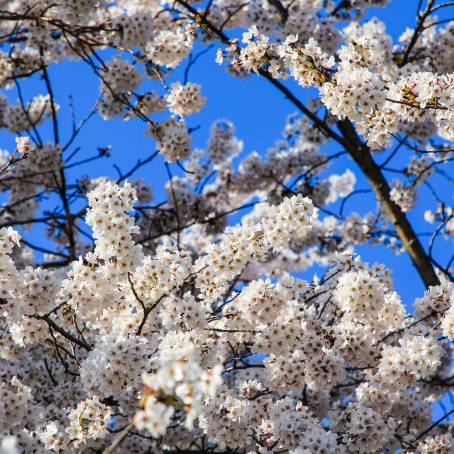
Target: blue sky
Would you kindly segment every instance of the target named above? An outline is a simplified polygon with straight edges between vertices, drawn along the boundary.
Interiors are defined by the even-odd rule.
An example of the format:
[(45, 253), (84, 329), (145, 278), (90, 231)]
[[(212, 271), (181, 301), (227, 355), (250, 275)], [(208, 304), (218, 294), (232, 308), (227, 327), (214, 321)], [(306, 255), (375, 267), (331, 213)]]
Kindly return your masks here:
[[(246, 79), (233, 78), (214, 62), (215, 52), (219, 45), (215, 42), (213, 48), (202, 57), (189, 73), (189, 81), (203, 84), (203, 94), (208, 97), (206, 109), (188, 118), (189, 127), (200, 127), (193, 134), (193, 146), (200, 147), (206, 145), (212, 121), (223, 118), (233, 121), (236, 127), (238, 137), (244, 141), (244, 155), (256, 150), (262, 154), (279, 139), (287, 116), (295, 111), (294, 107), (265, 80), (253, 75)], [(138, 159), (143, 159), (154, 152), (154, 141), (143, 134), (145, 127), (142, 122), (135, 120), (126, 122), (121, 120), (104, 121), (96, 115), (88, 123), (68, 154), (77, 147), (82, 147), (76, 161), (95, 155), (98, 147), (112, 146), (111, 158), (99, 160), (70, 172), (70, 176), (75, 178), (85, 173), (93, 177), (105, 175), (116, 177), (115, 162), (124, 172), (134, 165)], [(73, 97), (77, 119), (81, 119), (90, 111), (98, 95), (98, 83), (90, 68), (81, 62), (65, 62), (51, 67), (49, 71), (57, 100), (61, 107), (62, 143), (70, 134), (69, 96)], [(411, 303), (415, 297), (422, 295), (424, 288), (406, 253), (398, 257), (382, 246), (362, 246), (357, 249), (364, 260), (371, 262), (383, 262), (394, 271), (395, 284), (405, 303)], [(404, 1), (394, 0), (385, 8), (371, 8), (363, 20), (378, 17), (386, 22), (388, 31), (395, 39), (408, 27), (413, 26), (417, 1)], [(137, 175), (142, 177), (152, 185), (156, 203), (162, 201), (164, 196), (162, 188), (167, 179), (162, 159), (158, 158), (153, 164), (142, 169)], [(426, 189), (419, 189), (419, 205), (409, 216), (418, 232), (430, 231), (433, 227), (426, 223), (422, 217), (424, 210), (433, 205), (431, 196)], [(364, 195), (353, 198), (348, 204), (347, 211), (365, 212), (375, 207), (373, 196)], [(26, 100), (37, 94), (46, 92), (43, 81), (35, 78), (22, 84)], [(347, 168), (356, 169), (354, 163), (347, 158), (341, 158), (331, 167), (330, 172), (341, 173)], [(452, 244), (441, 239), (436, 247), (440, 261), (447, 261)], [(14, 149), (14, 138), (9, 134), (0, 132), (1, 148)], [(287, 83), (302, 100), (307, 99), (309, 92), (289, 81)], [(446, 194), (447, 201), (452, 203), (452, 189), (441, 178), (437, 182)], [(43, 242), (43, 232), (35, 228), (28, 238), (37, 243)], [(182, 79), (185, 63), (172, 74), (170, 81)], [(370, 186), (355, 170), (358, 178), (356, 189), (365, 189)], [(43, 137), (52, 139), (49, 122), (42, 127)], [(396, 159), (397, 167), (404, 167), (409, 155)], [(151, 81), (145, 85), (162, 92), (159, 82)], [(336, 144), (325, 147), (328, 154), (339, 150)], [(14, 100), (16, 93), (14, 89), (5, 93)], [(381, 163), (387, 155), (383, 154), (376, 159)], [(176, 166), (172, 166), (174, 173), (180, 172)], [(309, 277), (313, 271), (304, 274)]]

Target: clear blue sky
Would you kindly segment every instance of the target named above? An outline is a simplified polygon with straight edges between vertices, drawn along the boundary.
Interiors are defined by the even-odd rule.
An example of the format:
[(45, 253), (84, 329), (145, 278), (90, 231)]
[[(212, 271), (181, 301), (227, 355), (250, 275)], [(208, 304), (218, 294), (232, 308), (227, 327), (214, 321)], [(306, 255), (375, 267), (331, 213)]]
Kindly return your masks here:
[[(206, 144), (211, 122), (224, 117), (235, 123), (238, 137), (244, 141), (245, 154), (256, 150), (262, 154), (280, 138), (287, 114), (294, 113), (294, 107), (278, 92), (265, 81), (253, 75), (246, 79), (233, 78), (214, 62), (215, 52), (219, 43), (214, 43), (213, 49), (202, 57), (189, 73), (189, 81), (202, 83), (203, 92), (208, 98), (206, 109), (188, 118), (189, 127), (200, 127), (193, 135), (193, 145), (200, 147)], [(73, 178), (86, 173), (93, 177), (104, 175), (117, 176), (112, 164), (116, 163), (123, 171), (132, 167), (138, 159), (143, 159), (154, 151), (154, 141), (143, 134), (144, 124), (137, 120), (126, 122), (120, 120), (104, 121), (96, 115), (87, 125), (72, 149), (79, 145), (81, 149), (77, 160), (96, 155), (97, 147), (112, 146), (112, 157), (78, 168), (73, 173)], [(77, 119), (82, 118), (92, 107), (98, 94), (98, 83), (90, 68), (81, 62), (67, 62), (50, 67), (50, 76), (53, 82), (57, 100), (62, 109), (62, 119), (66, 119), (66, 123), (62, 124), (63, 140), (70, 135), (69, 96), (73, 96)], [(359, 247), (358, 251), (364, 260), (371, 262), (383, 262), (393, 270), (397, 289), (406, 303), (411, 303), (416, 296), (423, 295), (423, 286), (407, 255), (396, 256), (381, 246), (371, 247)], [(386, 22), (388, 32), (396, 39), (406, 27), (413, 27), (417, 0), (404, 1), (394, 0), (386, 8), (371, 8), (363, 20), (376, 16)], [(152, 184), (156, 203), (163, 200), (164, 194), (162, 189), (167, 178), (161, 158), (136, 174)], [(417, 232), (430, 231), (432, 227), (423, 220), (423, 211), (432, 205), (432, 198), (426, 189), (420, 189), (418, 207), (409, 215)], [(357, 196), (350, 201), (347, 209), (363, 213), (374, 208), (374, 199), (369, 196)], [(36, 78), (22, 84), (26, 99), (35, 94), (46, 92), (43, 82)], [(446, 261), (453, 244), (440, 240), (437, 247), (439, 260)], [(345, 158), (335, 163), (329, 172), (341, 172), (346, 168), (356, 168), (351, 160)], [(14, 137), (1, 131), (1, 148), (13, 149)], [(308, 91), (288, 82), (301, 99), (307, 99)], [(42, 231), (33, 230), (31, 239), (36, 243), (43, 242)], [(170, 81), (182, 79), (184, 64), (171, 75)], [(447, 202), (452, 202), (452, 190), (440, 179), (439, 184), (445, 185)], [(368, 188), (367, 182), (359, 176), (356, 189)], [(43, 128), (45, 137), (52, 138), (49, 121)], [(146, 85), (162, 92), (159, 82), (152, 82)], [(339, 151), (335, 145), (329, 145), (327, 152)], [(6, 93), (10, 98), (16, 98), (15, 90)], [(400, 160), (402, 168), (408, 158)], [(376, 158), (380, 162), (384, 159), (384, 155)], [(174, 172), (178, 173), (178, 168), (174, 166)]]

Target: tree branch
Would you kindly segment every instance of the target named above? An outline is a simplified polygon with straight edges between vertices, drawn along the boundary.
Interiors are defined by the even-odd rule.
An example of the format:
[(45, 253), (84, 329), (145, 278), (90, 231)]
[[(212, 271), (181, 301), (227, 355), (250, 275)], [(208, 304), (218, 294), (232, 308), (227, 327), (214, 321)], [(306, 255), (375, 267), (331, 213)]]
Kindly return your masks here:
[[(327, 125), (325, 121), (318, 118), (316, 114), (311, 111), (286, 87), (280, 82), (272, 77), (266, 69), (261, 68), (257, 72), (274, 86), (307, 117), (327, 136), (333, 139), (345, 148), (367, 178), (378, 199), (382, 204), (387, 215), (393, 224), (399, 237), (410, 256), (413, 263), (426, 286), (439, 285), (439, 280), (432, 266), (430, 259), (424, 250), (407, 217), (397, 205), (390, 199), (390, 188), (379, 167), (373, 159), (370, 150), (360, 139), (352, 123), (348, 120), (339, 121), (337, 125), (343, 136), (341, 136)], [(175, 0), (193, 15), (195, 20), (207, 30), (225, 44), (230, 44), (229, 38), (205, 18), (201, 18), (196, 9), (184, 0)]]
[(373, 159), (369, 148), (360, 139), (352, 123), (348, 120), (343, 120), (338, 122), (338, 126), (343, 135), (346, 140), (346, 148), (352, 158), (367, 178), (388, 217), (391, 221), (405, 249), (409, 254), (414, 265), (426, 286), (439, 285), (439, 280), (433, 268), (429, 258), (424, 249), (407, 217), (402, 211), (399, 206), (392, 201), (390, 195), (390, 188), (378, 165)]

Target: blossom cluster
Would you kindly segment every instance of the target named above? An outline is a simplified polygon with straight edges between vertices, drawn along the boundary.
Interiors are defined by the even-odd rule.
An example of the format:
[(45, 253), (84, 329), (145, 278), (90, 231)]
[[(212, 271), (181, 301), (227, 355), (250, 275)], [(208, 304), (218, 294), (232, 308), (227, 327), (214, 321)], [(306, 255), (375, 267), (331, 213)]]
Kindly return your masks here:
[[(307, 452), (315, 441), (327, 452), (378, 452), (402, 438), (410, 443), (429, 422), (421, 416), (413, 419), (405, 405), (426, 407), (434, 399), (430, 391), (414, 395), (413, 388), (444, 379), (450, 371), (449, 345), (438, 336), (438, 330), (452, 339), (453, 286), (448, 283), (430, 289), (416, 304), (418, 320), (409, 320), (387, 269), (379, 265), (369, 266), (356, 258), (345, 256), (321, 279), (308, 282), (285, 273), (278, 277), (253, 277), (261, 263), (286, 250), (296, 234), (306, 236), (317, 222), (317, 211), (310, 200), (299, 195), (253, 211), (241, 225), (226, 228), (215, 243), (208, 243), (197, 255), (171, 242), (163, 243), (149, 256), (135, 241), (138, 231), (130, 214), (138, 194), (128, 181), (121, 187), (107, 179), (99, 179), (89, 193), (86, 221), (92, 228), (96, 247), (68, 267), (67, 274), (29, 268), (18, 270), (11, 256), (20, 235), (10, 228), (1, 230), (2, 296), (10, 348), (1, 347), (6, 368), (2, 380), (3, 437), (14, 436), (19, 448), (71, 452), (112, 442), (117, 428), (129, 423), (130, 439), (124, 441), (123, 450), (134, 446), (134, 434), (149, 436), (149, 447), (156, 448), (159, 439), (166, 446), (188, 446), (201, 438), (214, 446), (253, 450), (272, 449)], [(67, 353), (65, 362), (53, 357), (45, 359), (45, 367), (30, 359), (46, 355), (46, 339), (50, 331), (55, 347)], [(33, 376), (53, 385), (37, 391)], [(426, 314), (442, 320), (440, 329)], [(64, 378), (71, 370), (76, 376), (69, 382)]]
[[(438, 74), (438, 67), (423, 59), (420, 64), (412, 63), (404, 66), (394, 59), (391, 50), (391, 39), (386, 33), (384, 24), (374, 19), (362, 25), (354, 22), (343, 31), (345, 44), (341, 45), (335, 55), (326, 53), (322, 45), (313, 36), (301, 42), (299, 35), (284, 35), (282, 41), (273, 42), (254, 25), (243, 35), (242, 46), (234, 43), (223, 52), (219, 50), (217, 62), (221, 63), (227, 58), (233, 66), (246, 71), (266, 71), (274, 78), (287, 78), (290, 74), (302, 87), (313, 86), (319, 88), (321, 101), (330, 113), (340, 120), (347, 118), (355, 123), (371, 148), (381, 150), (388, 145), (392, 136), (400, 129), (411, 129), (410, 135), (424, 143), (434, 131), (447, 140), (453, 140), (453, 97), (454, 89), (452, 72)], [(418, 131), (422, 127), (429, 128), (429, 134), (424, 137)], [(431, 45), (435, 45), (435, 36)]]

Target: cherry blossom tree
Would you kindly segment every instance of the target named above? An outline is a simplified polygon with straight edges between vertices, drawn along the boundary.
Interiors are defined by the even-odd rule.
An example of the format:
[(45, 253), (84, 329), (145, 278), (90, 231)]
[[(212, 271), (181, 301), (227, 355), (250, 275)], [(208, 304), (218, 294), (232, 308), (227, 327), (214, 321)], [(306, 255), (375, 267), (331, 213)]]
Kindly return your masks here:
[[(452, 248), (454, 212), (445, 189), (451, 177), (454, 133), (454, 1), (418, 0), (414, 25), (394, 41), (379, 19), (364, 20), (369, 7), (387, 6), (387, 0), (210, 0), (205, 2), (141, 0), (0, 0), (0, 127), (16, 139), (15, 150), (1, 151), (0, 266), (0, 453), (234, 453), (447, 453), (454, 453), (454, 437), (449, 419), (454, 410), (442, 404), (454, 387), (453, 355), (454, 323), (453, 258), (436, 257), (436, 242)], [(260, 77), (295, 108), (295, 114), (286, 119), (282, 138), (265, 153), (247, 152), (231, 121), (222, 118), (206, 126), (206, 147), (195, 148), (189, 116), (204, 109), (208, 100), (201, 85), (190, 80), (191, 68), (213, 47), (218, 68), (236, 78)], [(109, 148), (98, 146), (97, 154), (79, 159), (78, 141), (92, 117), (138, 122), (151, 146), (115, 178), (89, 176), (93, 161), (112, 159)], [(70, 59), (87, 68), (100, 85), (93, 109), (78, 122), (74, 113), (69, 135), (55, 90), (59, 65)], [(427, 290), (408, 309), (397, 293), (387, 264), (364, 263), (355, 251), (360, 244), (407, 254)], [(138, 171), (158, 162), (167, 179), (164, 202), (153, 202), (151, 183), (137, 177)], [(434, 202), (424, 215), (428, 233), (419, 234), (410, 219), (424, 189)], [(356, 214), (352, 198), (368, 193), (376, 200), (367, 214)], [(21, 86), (29, 80), (38, 80), (42, 90), (28, 100)], [(339, 175), (329, 170), (330, 164), (343, 159), (352, 167)], [(318, 265), (324, 273), (304, 280), (301, 273)], [(359, 177), (368, 182), (368, 188), (355, 188)], [(171, 78), (177, 69), (185, 68), (182, 79)], [(433, 416), (434, 405), (443, 407), (442, 415)], [(405, 273), (395, 269), (394, 279), (405, 279)]]

